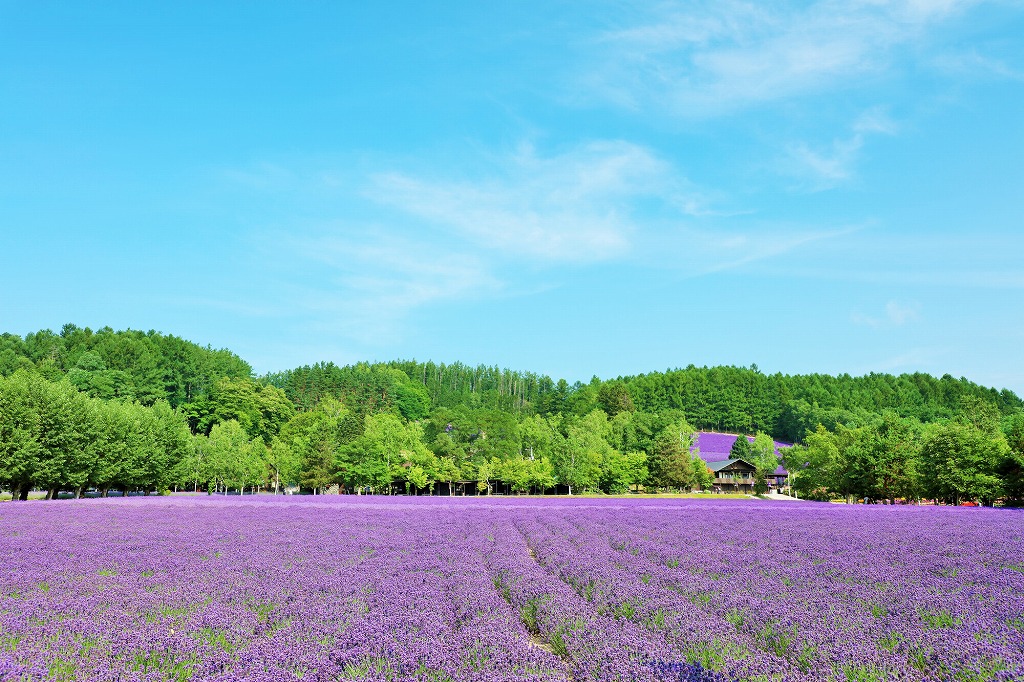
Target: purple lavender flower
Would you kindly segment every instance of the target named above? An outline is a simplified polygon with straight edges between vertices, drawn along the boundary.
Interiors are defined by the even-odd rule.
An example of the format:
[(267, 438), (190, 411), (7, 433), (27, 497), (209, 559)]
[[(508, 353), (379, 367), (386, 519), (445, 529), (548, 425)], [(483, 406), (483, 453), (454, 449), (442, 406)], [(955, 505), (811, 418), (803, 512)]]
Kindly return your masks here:
[(755, 680), (1011, 680), (1024, 678), (1024, 537), (1021, 513), (1002, 510), (689, 500), (349, 497), (183, 497), (0, 505), (0, 538), (5, 564), (0, 576), (0, 680), (77, 680), (321, 682), (351, 679), (517, 682), (549, 680), (725, 682)]

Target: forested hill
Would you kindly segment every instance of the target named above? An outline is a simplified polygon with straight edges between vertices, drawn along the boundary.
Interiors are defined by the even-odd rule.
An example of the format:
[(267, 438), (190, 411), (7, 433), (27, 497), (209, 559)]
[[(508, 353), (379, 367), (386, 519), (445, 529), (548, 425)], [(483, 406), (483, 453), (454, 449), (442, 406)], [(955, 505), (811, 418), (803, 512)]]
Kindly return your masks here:
[(865, 377), (764, 375), (755, 367), (689, 368), (573, 384), (542, 375), (483, 366), (408, 361), (342, 366), (324, 362), (255, 378), (249, 365), (234, 354), (155, 332), (98, 330), (67, 325), (60, 331), (0, 336), (0, 488), (21, 500), (40, 487), (53, 499), (63, 490), (82, 496), (86, 490), (249, 490), (295, 486), (321, 492), (333, 486), (349, 491), (432, 493), (436, 491), (550, 491), (707, 490), (714, 484), (711, 470), (693, 453), (695, 431), (711, 430), (753, 434), (758, 484), (765, 488), (778, 463), (772, 438), (801, 444), (791, 450), (794, 488), (811, 497), (919, 498), (1024, 503), (1024, 408), (1016, 395), (947, 376), (873, 374)]
[(172, 335), (131, 330), (115, 331), (108, 327), (95, 331), (67, 323), (58, 334), (46, 329), (23, 337), (8, 333), (0, 334), (0, 376), (9, 376), (19, 369), (29, 369), (51, 380), (66, 378), (81, 391), (100, 399), (127, 399), (149, 406), (162, 399), (174, 407), (195, 401), (207, 394), (218, 378), (249, 378), (253, 372), (251, 366), (232, 352), (204, 347)]
[(624, 410), (651, 413), (680, 410), (695, 428), (751, 434), (762, 430), (781, 440), (797, 442), (820, 423), (831, 429), (840, 423), (853, 427), (870, 423), (887, 410), (928, 423), (955, 416), (967, 399), (984, 401), (1005, 415), (1021, 409), (1024, 404), (1012, 391), (989, 388), (947, 375), (939, 379), (926, 374), (848, 376), (763, 374), (756, 368), (723, 367), (679, 369), (603, 381), (595, 377), (589, 383), (556, 381), (544, 375), (483, 366), (396, 361), (388, 363), (345, 366), (323, 363), (268, 375), (263, 380), (284, 390), (300, 410), (313, 408), (325, 397), (338, 398), (360, 413), (391, 408), (409, 419), (421, 418), (434, 408), (469, 408), (512, 412), (520, 416), (565, 414), (583, 416), (599, 408), (611, 417)]
[[(695, 428), (744, 433), (766, 432), (781, 440), (799, 442), (820, 423), (831, 430), (838, 424), (857, 426), (870, 423), (886, 410), (927, 423), (956, 416), (966, 399), (985, 402), (1005, 415), (1021, 409), (1024, 404), (1012, 391), (985, 387), (946, 375), (939, 379), (926, 374), (849, 376), (764, 374), (754, 367), (696, 367), (573, 384), (534, 373), (489, 367), (409, 361), (341, 366), (326, 362), (253, 378), (251, 366), (229, 350), (217, 350), (153, 331), (114, 331), (108, 327), (95, 331), (68, 324), (57, 334), (47, 329), (21, 337), (8, 333), (0, 335), (0, 377), (24, 367), (54, 381), (65, 376), (76, 388), (98, 399), (125, 399), (149, 406), (162, 399), (187, 414), (193, 430), (206, 431), (219, 419), (212, 412), (224, 412), (225, 392), (244, 393), (258, 405), (261, 397), (259, 384), (280, 388), (300, 412), (313, 409), (325, 398), (336, 398), (359, 416), (390, 410), (407, 420), (423, 419), (436, 409), (484, 410), (508, 413), (520, 420), (530, 415), (582, 417), (599, 408), (611, 417), (624, 410), (655, 414), (679, 410)], [(268, 393), (262, 402), (275, 401)]]

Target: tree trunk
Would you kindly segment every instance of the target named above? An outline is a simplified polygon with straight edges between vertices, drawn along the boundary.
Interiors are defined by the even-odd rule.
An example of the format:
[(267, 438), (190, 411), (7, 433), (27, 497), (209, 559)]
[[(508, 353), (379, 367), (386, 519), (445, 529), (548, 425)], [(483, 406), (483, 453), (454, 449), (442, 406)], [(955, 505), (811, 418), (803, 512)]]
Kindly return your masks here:
[(84, 491), (84, 486), (78, 486), (78, 487), (75, 494), (76, 499), (80, 499), (84, 498), (85, 490)]
[(108, 496), (109, 487), (110, 486), (106, 485), (101, 488), (101, 498), (107, 498)]
[(18, 499), (21, 501), (27, 501), (30, 490), (28, 486), (22, 486), (20, 490), (20, 494)]

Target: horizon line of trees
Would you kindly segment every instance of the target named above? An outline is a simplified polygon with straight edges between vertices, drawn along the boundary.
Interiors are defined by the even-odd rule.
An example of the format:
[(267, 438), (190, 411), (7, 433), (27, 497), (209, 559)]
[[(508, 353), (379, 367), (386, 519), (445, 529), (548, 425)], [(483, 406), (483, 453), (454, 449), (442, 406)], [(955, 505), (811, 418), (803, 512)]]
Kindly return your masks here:
[(978, 400), (965, 400), (962, 411), (952, 419), (928, 423), (887, 411), (868, 424), (853, 427), (839, 423), (831, 430), (820, 424), (801, 443), (783, 453), (784, 464), (790, 471), (792, 488), (805, 498), (824, 500), (839, 498), (894, 501), (928, 499), (954, 504), (967, 501), (990, 505), (1001, 499), (1007, 505), (1024, 505), (1024, 411), (1003, 417), (990, 405)]
[(498, 410), (519, 415), (586, 414), (597, 408), (612, 416), (624, 408), (656, 413), (668, 409), (681, 410), (697, 429), (752, 434), (762, 430), (780, 441), (798, 442), (820, 423), (831, 430), (837, 424), (863, 426), (887, 410), (927, 423), (956, 417), (965, 398), (983, 400), (1005, 416), (1024, 409), (1024, 402), (1010, 390), (990, 388), (948, 375), (938, 378), (926, 374), (808, 375), (764, 374), (756, 367), (689, 367), (611, 379), (571, 383), (543, 375), (480, 365), (407, 361), (338, 366), (328, 361), (254, 377), (251, 366), (226, 348), (217, 350), (157, 332), (92, 330), (67, 323), (58, 334), (46, 329), (22, 337), (9, 333), (0, 334), (0, 376), (9, 376), (19, 369), (37, 372), (54, 381), (66, 376), (78, 388), (94, 398), (134, 400), (146, 406), (165, 399), (171, 407), (204, 402), (219, 378), (244, 379), (280, 388), (299, 412), (312, 408), (323, 398), (335, 398), (361, 414), (394, 409), (407, 419), (419, 419), (433, 409), (461, 407)]
[[(58, 335), (46, 330), (25, 336), (0, 334), (0, 441), (0, 484), (22, 493), (26, 484), (80, 490), (77, 482), (157, 490), (163, 486), (218, 490), (291, 485), (318, 490), (334, 485), (353, 490), (431, 490), (460, 481), (481, 481), (485, 492), (494, 483), (516, 491), (553, 489), (614, 491), (630, 486), (701, 487), (705, 473), (684, 448), (669, 449), (663, 432), (708, 430), (753, 434), (821, 449), (829, 433), (829, 456), (788, 463), (808, 494), (879, 498), (886, 485), (862, 482), (892, 479), (884, 457), (862, 453), (891, 447), (911, 448), (914, 473), (896, 477), (913, 483), (907, 490), (951, 500), (968, 497), (1018, 499), (1011, 454), (1021, 451), (1011, 433), (1024, 408), (1018, 396), (947, 376), (870, 374), (865, 377), (764, 374), (755, 367), (694, 367), (574, 385), (545, 376), (490, 367), (408, 361), (340, 366), (324, 362), (257, 378), (237, 355), (155, 332), (97, 330), (66, 325)], [(124, 457), (100, 431), (127, 434), (109, 414), (131, 412), (134, 424), (149, 423), (152, 413), (189, 435), (188, 445), (172, 450), (174, 466), (158, 464), (147, 478), (126, 465), (118, 476), (90, 471), (90, 458)], [(967, 475), (968, 467), (945, 464), (933, 453), (939, 445), (967, 452), (958, 461), (999, 462), (974, 468), (997, 481), (987, 488), (959, 483), (943, 490), (930, 478), (936, 470), (950, 480)], [(963, 435), (955, 425), (978, 421), (977, 414), (1001, 426), (985, 438), (1005, 442), (987, 455), (988, 441)], [(46, 413), (53, 424), (67, 422), (66, 445), (58, 446)], [(914, 434), (909, 446), (889, 435), (894, 423)], [(70, 444), (86, 444), (96, 452), (78, 462)], [(152, 453), (145, 436), (137, 436), (129, 448)], [(50, 452), (48, 468), (29, 464), (39, 452)], [(46, 407), (51, 404), (79, 405), (78, 412)]]
[[(43, 488), (50, 499), (67, 490), (80, 497), (91, 488), (106, 496), (109, 490), (159, 492), (174, 488), (219, 492), (298, 487), (320, 493), (333, 485), (350, 492), (433, 492), (443, 484), (451, 495), (457, 482), (473, 482), (477, 493), (490, 494), (497, 484), (517, 493), (542, 492), (564, 485), (570, 494), (583, 491), (624, 492), (635, 486), (680, 490), (711, 487), (711, 472), (693, 451), (694, 430), (677, 410), (664, 413), (621, 412), (612, 418), (599, 409), (581, 417), (529, 417), (519, 421), (512, 415), (493, 410), (439, 409), (418, 420), (407, 420), (393, 410), (359, 415), (335, 399), (322, 400), (315, 408), (300, 413), (284, 400), (279, 389), (226, 378), (217, 381), (200, 416), (186, 404), (174, 410), (163, 400), (148, 406), (133, 402), (88, 397), (66, 378), (55, 382), (37, 373), (21, 370), (0, 379), (0, 488), (10, 490), (14, 499), (27, 499), (30, 489)], [(772, 443), (766, 433), (757, 438)]]
[(681, 410), (697, 429), (749, 434), (764, 431), (780, 441), (798, 442), (820, 423), (832, 429), (837, 424), (866, 425), (887, 409), (926, 423), (956, 417), (965, 398), (988, 402), (1003, 416), (1024, 409), (1024, 402), (1009, 389), (998, 390), (946, 375), (938, 379), (922, 372), (897, 376), (873, 373), (860, 377), (813, 374), (805, 375), (762, 374), (757, 367), (694, 367), (605, 380), (593, 377), (589, 383), (554, 380), (546, 376), (485, 366), (408, 361), (383, 363), (360, 363), (342, 367), (328, 361), (262, 376), (261, 381), (279, 387), (300, 410), (311, 408), (324, 398), (336, 398), (359, 410), (396, 408), (410, 419), (431, 408), (460, 406), (496, 409), (520, 415), (586, 414), (597, 408), (612, 416), (623, 409), (656, 412), (669, 409)]

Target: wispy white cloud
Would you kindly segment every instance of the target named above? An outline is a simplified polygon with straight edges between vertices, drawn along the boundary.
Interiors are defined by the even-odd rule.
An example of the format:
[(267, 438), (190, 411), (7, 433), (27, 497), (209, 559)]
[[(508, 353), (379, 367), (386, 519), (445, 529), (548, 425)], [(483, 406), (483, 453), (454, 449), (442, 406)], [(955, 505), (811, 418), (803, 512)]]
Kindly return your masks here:
[(852, 126), (853, 132), (860, 135), (871, 134), (879, 134), (894, 135), (899, 132), (899, 126), (889, 115), (886, 109), (880, 106), (876, 106), (862, 112)]
[(885, 305), (881, 315), (869, 315), (855, 310), (851, 315), (851, 320), (854, 324), (876, 328), (887, 328), (900, 327), (920, 319), (920, 304), (913, 302), (902, 302), (891, 300)]
[(885, 307), (886, 318), (893, 324), (900, 327), (910, 321), (914, 321), (920, 318), (920, 305), (915, 303), (909, 304), (905, 304), (895, 301), (889, 301)]
[(781, 167), (789, 169), (790, 173), (801, 179), (805, 189), (816, 191), (833, 188), (852, 178), (854, 174), (854, 167), (866, 142), (869, 135), (879, 134), (894, 135), (898, 130), (898, 126), (880, 106), (866, 111), (860, 115), (851, 127), (849, 136), (833, 140), (827, 148), (815, 148), (805, 142), (790, 144), (786, 151), (787, 160)]
[(742, 228), (731, 220), (748, 212), (719, 207), (729, 200), (711, 191), (696, 188), (676, 168), (644, 147), (620, 141), (600, 141), (584, 144), (558, 155), (542, 156), (530, 145), (522, 145), (514, 154), (492, 157), (492, 172), (477, 180), (437, 180), (395, 172), (375, 174), (368, 195), (374, 200), (421, 219), (447, 237), (461, 238), (466, 248), (471, 247), (505, 262), (528, 257), (534, 271), (560, 263), (584, 264), (617, 261), (675, 270), (689, 278), (737, 268), (798, 249), (809, 243), (841, 235), (860, 228), (781, 225), (769, 225), (744, 216)]
[(620, 257), (631, 248), (631, 237), (638, 229), (637, 215), (645, 212), (648, 202), (662, 205), (681, 215), (697, 215), (708, 212), (705, 198), (668, 164), (645, 147), (619, 141), (601, 141), (584, 144), (558, 155), (542, 156), (530, 145), (523, 145), (513, 153), (495, 158), (489, 173), (477, 179), (439, 179), (396, 172), (374, 174), (367, 195), (375, 201), (401, 210), (485, 249), (511, 256), (538, 258), (545, 261), (591, 262)]
[(776, 259), (786, 254), (809, 248), (817, 242), (826, 242), (862, 230), (862, 226), (817, 227), (813, 229), (789, 225), (758, 224), (742, 231), (687, 228), (679, 229), (674, 237), (669, 239), (661, 238), (658, 244), (649, 244), (649, 253), (661, 253), (661, 261), (673, 260), (673, 267), (687, 277), (698, 277), (745, 268), (754, 264)]
[(942, 361), (950, 355), (950, 348), (921, 346), (913, 348), (904, 352), (872, 361), (852, 370), (851, 374), (858, 375), (867, 374), (871, 372), (894, 372), (935, 371), (933, 367), (947, 365), (947, 361)]
[(702, 3), (662, 2), (647, 12), (646, 22), (607, 32), (594, 41), (593, 54), (589, 56), (580, 97), (602, 99), (634, 109), (655, 107), (675, 115), (702, 117), (850, 83), (852, 79), (885, 71), (891, 66), (897, 49), (920, 40), (930, 29), (968, 10), (977, 0), (923, 1), (827, 0), (810, 4), (771, 4), (730, 0), (712, 0)]
[[(327, 165), (262, 165), (221, 174), (229, 184), (243, 189), (251, 203), (269, 195), (277, 205), (284, 195), (298, 210), (292, 218), (279, 207), (254, 242), (263, 262), (291, 264), (285, 268), (264, 272), (259, 282), (270, 316), (293, 319), (301, 326), (368, 344), (404, 336), (409, 319), (423, 310), (474, 301), (543, 293), (564, 283), (564, 267), (607, 266), (614, 264), (660, 268), (691, 278), (744, 267), (850, 231), (846, 228), (809, 228), (793, 225), (767, 225), (739, 212), (720, 209), (729, 199), (694, 186), (676, 167), (647, 148), (622, 141), (594, 141), (546, 155), (527, 143), (503, 155), (476, 150), (458, 166), (475, 172), (440, 171), (428, 165), (415, 172), (391, 169), (367, 173), (362, 184), (346, 173), (340, 183)], [(358, 218), (338, 220), (341, 210), (358, 212)], [(302, 277), (288, 277), (295, 267), (302, 268)], [(399, 165), (393, 162), (377, 164), (378, 168)]]
[(503, 289), (503, 284), (492, 272), (485, 261), (470, 253), (425, 240), (398, 235), (392, 230), (365, 230), (343, 225), (323, 227), (316, 236), (289, 237), (286, 241), (294, 254), (310, 264), (320, 264), (324, 271), (295, 302), (297, 307), (361, 342), (372, 343), (384, 337), (402, 335), (402, 321), (413, 311), (424, 307), (491, 296)]
[(981, 76), (1024, 82), (1024, 70), (1012, 66), (1003, 60), (981, 54), (975, 48), (967, 51), (939, 55), (932, 60), (932, 64), (938, 68), (949, 73), (974, 77)]
[(813, 149), (806, 143), (802, 142), (791, 145), (786, 151), (794, 174), (807, 180), (811, 189), (818, 190), (831, 188), (849, 179), (852, 174), (852, 166), (857, 155), (863, 145), (863, 138), (859, 134), (847, 139), (834, 140), (828, 150)]

